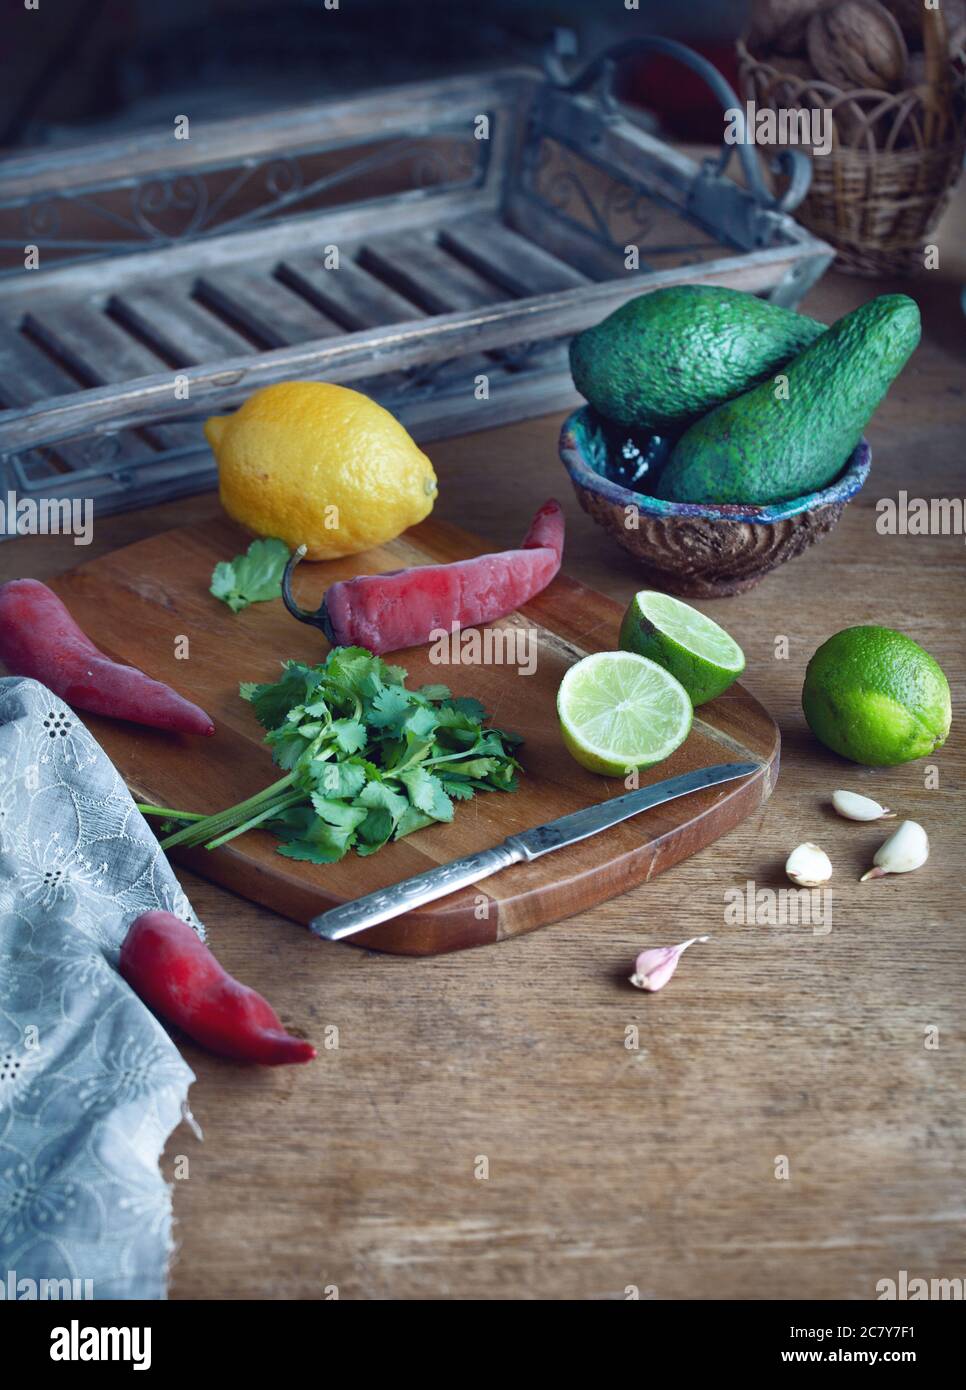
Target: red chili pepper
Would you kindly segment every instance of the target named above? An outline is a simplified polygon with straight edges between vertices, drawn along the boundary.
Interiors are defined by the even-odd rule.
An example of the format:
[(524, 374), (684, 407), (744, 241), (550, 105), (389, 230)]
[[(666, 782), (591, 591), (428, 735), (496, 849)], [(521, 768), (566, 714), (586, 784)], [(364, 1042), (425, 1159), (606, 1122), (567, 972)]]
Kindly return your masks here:
[(549, 499), (537, 513), (519, 549), (483, 555), (472, 559), (357, 577), (331, 585), (319, 610), (312, 614), (295, 605), (290, 588), (292, 572), (301, 555), (297, 550), (286, 568), (283, 580), (283, 598), (289, 611), (300, 620), (320, 627), (333, 645), (360, 645), (377, 654), (424, 643), (437, 631), (486, 623), (511, 613), (546, 587), (560, 569), (564, 540), (564, 518), (559, 503)]
[(143, 1001), (168, 1022), (176, 1025), (194, 1040), (216, 1054), (236, 1060), (271, 1065), (308, 1062), (317, 1056), (312, 1043), (287, 1035), (275, 1011), (259, 993), (231, 978), (189, 925), (169, 912), (151, 911), (141, 915), (130, 927), (121, 949), (119, 971)]
[(17, 579), (0, 586), (0, 657), (11, 673), (36, 679), (74, 708), (162, 729), (206, 736), (214, 733), (214, 723), (202, 709), (135, 667), (117, 663), (100, 651), (81, 630), (57, 595), (44, 584), (32, 579)]

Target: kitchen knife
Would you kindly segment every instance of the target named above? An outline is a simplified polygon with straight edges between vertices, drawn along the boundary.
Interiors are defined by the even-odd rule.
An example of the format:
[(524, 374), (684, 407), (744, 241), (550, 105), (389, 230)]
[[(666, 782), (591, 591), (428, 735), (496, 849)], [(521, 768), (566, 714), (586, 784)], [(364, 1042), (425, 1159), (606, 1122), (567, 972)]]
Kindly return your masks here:
[(528, 862), (553, 851), (595, 835), (643, 811), (692, 792), (749, 775), (761, 769), (756, 762), (720, 764), (699, 769), (582, 809), (527, 831), (512, 835), (496, 846), (431, 869), (396, 884), (335, 907), (309, 922), (311, 931), (330, 940), (340, 940), (468, 886), (497, 871), (518, 862)]

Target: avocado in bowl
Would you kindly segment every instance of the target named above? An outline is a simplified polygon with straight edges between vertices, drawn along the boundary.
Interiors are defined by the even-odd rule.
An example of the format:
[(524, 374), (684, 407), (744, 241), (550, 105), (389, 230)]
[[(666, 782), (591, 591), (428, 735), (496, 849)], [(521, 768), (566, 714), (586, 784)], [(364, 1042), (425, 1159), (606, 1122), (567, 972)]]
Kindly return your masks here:
[[(562, 425), (559, 453), (583, 509), (638, 561), (648, 582), (681, 597), (709, 598), (745, 592), (780, 564), (797, 555), (833, 528), (847, 503), (863, 486), (871, 466), (871, 449), (863, 437), (840, 472), (825, 488), (792, 499), (763, 504), (704, 504), (669, 501), (626, 486), (627, 468), (613, 426), (587, 405), (573, 411)], [(659, 477), (661, 450), (655, 450), (655, 472)], [(647, 472), (636, 486), (651, 488)]]

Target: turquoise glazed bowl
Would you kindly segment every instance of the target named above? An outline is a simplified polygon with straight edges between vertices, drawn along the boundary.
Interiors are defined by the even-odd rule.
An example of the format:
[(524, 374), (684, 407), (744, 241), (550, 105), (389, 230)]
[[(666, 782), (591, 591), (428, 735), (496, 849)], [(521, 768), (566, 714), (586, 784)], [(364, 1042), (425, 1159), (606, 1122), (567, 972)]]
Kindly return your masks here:
[[(608, 476), (608, 446), (599, 417), (588, 405), (571, 412), (563, 426), (558, 449), (583, 509), (638, 561), (647, 580), (658, 588), (683, 597), (709, 598), (739, 593), (754, 587), (767, 573), (798, 554), (833, 528), (848, 501), (862, 488), (871, 467), (871, 449), (863, 437), (840, 474), (827, 488), (789, 500), (768, 504), (710, 505), (672, 502), (631, 491)], [(637, 521), (636, 526), (627, 524), (628, 516)]]

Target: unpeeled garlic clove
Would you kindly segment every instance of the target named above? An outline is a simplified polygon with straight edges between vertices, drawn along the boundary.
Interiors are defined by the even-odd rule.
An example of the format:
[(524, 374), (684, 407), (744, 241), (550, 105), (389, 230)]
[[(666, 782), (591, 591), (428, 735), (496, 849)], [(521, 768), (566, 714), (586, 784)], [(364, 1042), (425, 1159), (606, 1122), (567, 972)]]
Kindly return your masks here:
[(907, 873), (919, 868), (927, 861), (929, 854), (928, 836), (922, 826), (915, 822), (907, 820), (902, 822), (892, 835), (886, 839), (876, 852), (873, 861), (874, 866), (861, 877), (860, 882), (895, 873)]
[(786, 860), (785, 869), (786, 874), (791, 881), (803, 887), (816, 887), (828, 881), (832, 875), (832, 865), (826, 853), (813, 843), (805, 842), (794, 849)]
[(835, 810), (840, 816), (856, 821), (868, 822), (886, 818), (894, 818), (896, 813), (865, 796), (846, 790), (836, 790), (832, 797), (832, 804)]
[(635, 971), (629, 979), (631, 984), (638, 988), (651, 992), (661, 989), (668, 982), (675, 972), (680, 956), (689, 946), (698, 942), (708, 942), (710, 936), (699, 936), (672, 947), (647, 949), (638, 955), (635, 962)]

